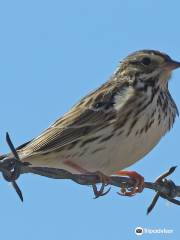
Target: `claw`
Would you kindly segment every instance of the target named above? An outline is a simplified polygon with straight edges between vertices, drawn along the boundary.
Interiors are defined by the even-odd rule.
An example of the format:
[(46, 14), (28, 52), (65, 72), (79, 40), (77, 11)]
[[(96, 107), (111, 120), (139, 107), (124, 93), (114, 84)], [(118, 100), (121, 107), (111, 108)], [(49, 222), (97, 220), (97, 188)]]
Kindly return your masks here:
[(105, 186), (105, 185), (106, 184), (102, 183), (100, 190), (97, 190), (97, 186), (94, 184), (92, 185), (94, 194), (95, 195), (94, 199), (99, 198), (97, 197), (103, 196), (109, 193), (109, 192), (111, 188), (112, 187), (107, 188), (109, 189), (104, 192)]
[(131, 197), (135, 195), (136, 193), (141, 192), (143, 191), (144, 179), (145, 178), (141, 176), (141, 175), (136, 172), (132, 171), (119, 171), (114, 174), (125, 176), (128, 176), (134, 180), (135, 180), (135, 184), (132, 188), (128, 189), (130, 191), (127, 191), (127, 188), (123, 187), (122, 186), (121, 191), (120, 193), (118, 192), (119, 195), (123, 196), (127, 196)]
[(99, 198), (97, 197), (103, 196), (109, 193), (109, 192), (111, 188), (110, 186), (107, 191), (104, 191), (105, 187), (109, 185), (110, 182), (110, 178), (102, 173), (97, 171), (95, 174), (98, 175), (99, 178), (101, 183), (102, 183), (100, 188), (98, 191), (96, 184), (94, 184), (92, 185), (94, 194), (95, 195), (94, 199)]

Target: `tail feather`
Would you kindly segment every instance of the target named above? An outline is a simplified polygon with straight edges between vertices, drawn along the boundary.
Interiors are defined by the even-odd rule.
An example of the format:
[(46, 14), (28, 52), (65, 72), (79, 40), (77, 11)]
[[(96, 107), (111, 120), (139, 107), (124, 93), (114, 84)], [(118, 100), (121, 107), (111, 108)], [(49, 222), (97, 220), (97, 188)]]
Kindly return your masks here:
[(31, 142), (32, 140), (29, 141), (24, 143), (17, 147), (16, 150), (19, 150), (23, 148)]
[[(17, 147), (16, 150), (20, 150), (24, 148), (22, 147), (24, 147), (29, 143), (32, 141), (27, 141), (29, 142), (26, 142), (23, 144)], [(4, 159), (4, 158), (9, 156), (9, 154), (2, 154), (4, 155), (0, 155), (0, 161)]]

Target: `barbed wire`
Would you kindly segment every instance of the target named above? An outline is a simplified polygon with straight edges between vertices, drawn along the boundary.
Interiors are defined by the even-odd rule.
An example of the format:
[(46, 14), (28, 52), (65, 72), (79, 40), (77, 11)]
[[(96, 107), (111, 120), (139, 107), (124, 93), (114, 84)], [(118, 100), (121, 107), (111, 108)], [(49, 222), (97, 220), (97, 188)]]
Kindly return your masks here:
[[(10, 138), (7, 132), (6, 139), (7, 143), (10, 148), (12, 152), (12, 157), (5, 157), (0, 159), (0, 170), (5, 180), (12, 183), (12, 185), (20, 198), (23, 202), (23, 196), (21, 191), (19, 187), (15, 181), (23, 174), (31, 173), (50, 178), (57, 179), (68, 179), (82, 185), (92, 185), (96, 184), (101, 183), (99, 176), (95, 173), (91, 174), (73, 174), (65, 170), (61, 169), (52, 168), (44, 167), (33, 167), (28, 163), (21, 162), (19, 158), (18, 154)], [(151, 212), (160, 197), (166, 199), (166, 200), (180, 206), (180, 201), (175, 198), (180, 197), (180, 186), (178, 186), (171, 180), (166, 178), (170, 175), (175, 171), (176, 167), (171, 167), (169, 170), (162, 174), (153, 182), (144, 182), (144, 188), (150, 189), (156, 192), (156, 193), (149, 206), (147, 209), (147, 215)], [(135, 187), (136, 181), (130, 178), (126, 177), (114, 176), (110, 176), (108, 185), (115, 186), (121, 188), (125, 188), (129, 190)]]

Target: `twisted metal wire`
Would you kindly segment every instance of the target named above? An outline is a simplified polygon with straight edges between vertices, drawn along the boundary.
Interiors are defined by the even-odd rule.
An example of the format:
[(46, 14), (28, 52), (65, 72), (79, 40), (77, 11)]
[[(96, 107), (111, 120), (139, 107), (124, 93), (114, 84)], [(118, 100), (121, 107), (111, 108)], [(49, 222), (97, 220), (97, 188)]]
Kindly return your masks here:
[[(73, 174), (65, 170), (61, 169), (42, 167), (33, 167), (28, 163), (24, 163), (20, 161), (18, 154), (10, 138), (8, 132), (6, 135), (6, 140), (8, 145), (11, 150), (13, 157), (0, 157), (0, 171), (6, 181), (11, 182), (16, 192), (23, 202), (23, 196), (21, 191), (19, 187), (15, 181), (21, 176), (19, 175), (24, 174), (31, 173), (50, 178), (57, 179), (68, 179), (82, 185), (91, 185), (101, 183), (99, 178), (97, 174)], [(157, 202), (160, 197), (165, 199), (173, 204), (180, 205), (180, 201), (175, 198), (180, 197), (180, 186), (177, 186), (172, 180), (168, 180), (167, 177), (172, 174), (175, 170), (177, 166), (169, 168), (169, 170), (162, 174), (153, 182), (144, 182), (144, 188), (150, 189), (155, 191), (156, 193), (151, 203), (147, 209), (147, 214), (149, 214), (155, 206)], [(136, 183), (134, 180), (127, 177), (110, 176), (110, 180), (109, 185), (130, 189), (133, 188)]]

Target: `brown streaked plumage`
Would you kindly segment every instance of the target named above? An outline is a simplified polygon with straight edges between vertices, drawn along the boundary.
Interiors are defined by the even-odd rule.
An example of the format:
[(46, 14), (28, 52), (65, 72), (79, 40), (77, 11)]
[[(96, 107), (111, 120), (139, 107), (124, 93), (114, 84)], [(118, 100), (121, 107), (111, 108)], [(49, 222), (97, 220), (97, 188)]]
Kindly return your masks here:
[(62, 168), (74, 173), (85, 171), (89, 172), (102, 172), (103, 174), (110, 175), (133, 164), (145, 155), (158, 143), (161, 138), (172, 126), (178, 112), (175, 104), (168, 90), (168, 82), (172, 70), (180, 66), (180, 63), (173, 61), (167, 54), (152, 50), (141, 50), (130, 55), (122, 61), (115, 72), (109, 80), (96, 90), (86, 96), (79, 102), (68, 112), (37, 137), (24, 146), (18, 148), (18, 152), (22, 161), (29, 162), (34, 166), (44, 166), (54, 168)]

